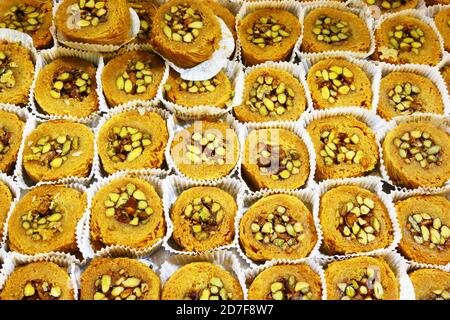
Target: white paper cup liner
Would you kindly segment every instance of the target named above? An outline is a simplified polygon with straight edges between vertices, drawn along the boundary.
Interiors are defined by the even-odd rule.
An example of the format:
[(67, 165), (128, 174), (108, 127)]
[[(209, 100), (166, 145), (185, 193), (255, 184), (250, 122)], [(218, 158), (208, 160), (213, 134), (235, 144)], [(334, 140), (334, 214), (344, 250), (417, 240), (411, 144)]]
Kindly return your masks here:
[(7, 235), (8, 229), (8, 224), (9, 218), (11, 214), (19, 200), (21, 196), (21, 191), (18, 187), (13, 178), (3, 173), (0, 173), (0, 182), (4, 183), (10, 190), (13, 197), (12, 201), (9, 208), (6, 218), (5, 222), (0, 222), (0, 227), (2, 230), (2, 236), (0, 239), (0, 251), (6, 248)]

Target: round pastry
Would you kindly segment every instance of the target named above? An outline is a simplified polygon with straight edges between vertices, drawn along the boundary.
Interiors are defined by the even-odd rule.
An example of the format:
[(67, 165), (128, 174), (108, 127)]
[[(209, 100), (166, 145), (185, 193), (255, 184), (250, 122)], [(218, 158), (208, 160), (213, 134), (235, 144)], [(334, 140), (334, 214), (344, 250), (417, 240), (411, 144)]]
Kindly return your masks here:
[(450, 52), (450, 7), (445, 7), (447, 8), (442, 8), (434, 17), (435, 24), (439, 31), (443, 39), (444, 43), (444, 47), (446, 51)]
[(238, 138), (236, 132), (227, 123), (219, 122), (198, 121), (188, 128), (177, 133), (173, 140), (170, 150), (173, 161), (180, 172), (189, 178), (197, 180), (207, 180), (218, 179), (227, 176), (235, 167), (238, 160), (240, 151)]
[(150, 37), (151, 33), (151, 29), (153, 18), (159, 5), (151, 0), (128, 0), (128, 6), (133, 9), (137, 14), (139, 18), (140, 22), (140, 29), (136, 38), (133, 42), (139, 44), (151, 44), (151, 39)]
[(136, 100), (152, 100), (156, 95), (165, 70), (165, 63), (160, 57), (147, 51), (139, 50), (135, 50), (119, 55), (107, 62), (102, 72), (102, 80), (103, 90), (106, 99), (110, 107)]
[(265, 129), (253, 130), (247, 137), (245, 141), (245, 148), (242, 166), (243, 173), (252, 187), (256, 189), (297, 189), (305, 185), (310, 173), (310, 162), (308, 150), (301, 138), (291, 131), (284, 129), (271, 128), (273, 129)]
[(116, 115), (110, 118), (100, 129), (97, 141), (98, 151), (104, 170), (109, 174), (123, 170), (136, 170), (150, 168), (160, 168), (164, 161), (164, 153), (169, 136), (166, 121), (158, 114), (154, 112), (147, 112), (141, 115), (138, 111), (128, 111)]
[(256, 202), (249, 208), (240, 221), (240, 243), (246, 255), (251, 259), (255, 261), (261, 262), (274, 259), (297, 259), (307, 257), (314, 247), (317, 241), (317, 234), (312, 214), (309, 210), (297, 197), (285, 194), (267, 195)]
[(87, 207), (87, 195), (77, 190), (61, 185), (43, 185), (30, 190), (18, 203), (15, 207), (9, 220), (8, 231), (9, 247), (13, 250), (25, 254), (31, 255), (40, 253), (59, 252), (75, 253), (77, 251), (76, 230), (79, 221), (83, 215)]
[(183, 266), (173, 273), (164, 286), (162, 292), (162, 300), (244, 300), (243, 292), (239, 282), (233, 275), (221, 267), (208, 262), (194, 262)]
[(9, 188), (5, 183), (0, 180), (0, 239), (3, 239), (4, 225), (7, 219), (8, 214), (13, 200), (13, 196)]
[(440, 71), (444, 79), (448, 92), (450, 92), (450, 65), (448, 64), (444, 66), (440, 69)]
[(26, 105), (29, 100), (29, 92), (34, 76), (34, 64), (31, 56), (27, 49), (26, 49), (17, 43), (11, 43), (4, 41), (0, 41), (0, 103), (7, 103), (19, 105)]
[(304, 20), (304, 33), (301, 48), (303, 52), (316, 53), (330, 51), (337, 51), (368, 52), (371, 44), (370, 32), (365, 22), (357, 15), (349, 11), (346, 11), (340, 8), (320, 7), (310, 11), (306, 16)]
[(237, 38), (237, 34), (235, 29), (236, 27), (236, 23), (234, 14), (226, 7), (222, 5), (215, 0), (202, 0), (204, 4), (210, 8), (216, 16), (223, 20), (226, 25), (231, 32), (235, 41)]
[(411, 280), (414, 287), (415, 295), (416, 300), (450, 300), (450, 273), (437, 269), (419, 269), (408, 274)]
[(121, 45), (131, 39), (129, 33), (131, 26), (131, 20), (129, 11), (126, 0), (107, 1), (103, 0), (63, 0), (57, 10), (55, 17), (55, 25), (58, 31), (69, 41), (80, 42), (102, 45)]
[(446, 183), (450, 177), (450, 137), (448, 133), (430, 123), (424, 122), (411, 122), (401, 124), (387, 133), (382, 145), (384, 162), (387, 172), (394, 183), (408, 188), (427, 187), (439, 187)]
[(179, 67), (186, 68), (194, 67), (200, 63), (209, 59), (217, 48), (222, 36), (221, 29), (219, 21), (212, 10), (202, 2), (197, 0), (170, 0), (158, 8), (154, 16), (151, 33), (152, 43), (156, 51)]
[(44, 0), (5, 0), (0, 3), (0, 28), (7, 28), (12, 29), (26, 33), (32, 37), (34, 46), (38, 49), (43, 49), (51, 47), (53, 40), (50, 30), (49, 30), (52, 24), (52, 1)]
[(42, 261), (40, 262), (34, 262), (21, 266), (17, 266), (10, 276), (7, 279), (3, 287), (3, 290), (0, 295), (0, 300), (74, 300), (74, 292), (72, 286), (72, 282), (65, 268), (61, 267), (53, 262)]
[(171, 69), (166, 83), (164, 86), (166, 99), (171, 102), (188, 108), (199, 106), (213, 106), (219, 108), (227, 108), (232, 102), (233, 96), (234, 94), (232, 85), (227, 75), (224, 71), (221, 71), (213, 77), (207, 80), (201, 81), (193, 81), (183, 80), (177, 72)]
[(332, 300), (399, 300), (399, 284), (393, 271), (383, 258), (366, 256), (367, 257), (358, 257), (330, 263), (325, 271), (325, 275), (327, 290), (327, 299)]
[(357, 106), (368, 109), (372, 108), (372, 99), (371, 82), (366, 73), (357, 65), (345, 59), (332, 58), (319, 61), (309, 69), (307, 79), (308, 85), (311, 91), (312, 98), (316, 109), (323, 109), (336, 107)]
[(294, 265), (276, 265), (268, 268), (257, 275), (250, 285), (248, 295), (248, 300), (321, 300), (322, 294), (322, 289), (320, 276), (316, 273), (307, 264), (296, 264)]
[(234, 108), (234, 113), (240, 122), (294, 121), (296, 121), (305, 110), (307, 105), (304, 88), (299, 80), (288, 72), (280, 69), (269, 67), (260, 67), (248, 73), (245, 79), (245, 86), (242, 104)]
[(333, 179), (363, 176), (376, 168), (379, 156), (374, 132), (364, 122), (357, 120), (354, 116), (340, 115), (315, 120), (308, 125), (307, 130), (313, 142), (316, 154), (316, 179), (319, 181), (327, 179)]
[(413, 72), (391, 72), (382, 78), (380, 85), (380, 95), (377, 113), (387, 121), (397, 116), (410, 115), (417, 112), (443, 114), (444, 108), (440, 92), (434, 83), (428, 78), (417, 74)]
[(96, 91), (97, 86), (96, 79), (96, 67), (91, 63), (80, 58), (62, 57), (54, 60), (40, 70), (37, 78), (35, 90), (35, 98), (39, 106), (46, 114), (55, 115), (66, 115), (81, 118), (87, 117), (98, 110), (98, 99)]
[(409, 259), (421, 263), (446, 265), (450, 260), (450, 217), (448, 213), (450, 212), (450, 201), (444, 197), (440, 196), (423, 195), (421, 196), (415, 196), (396, 202), (396, 209), (398, 218), (402, 233), (402, 238), (399, 245), (399, 250)]
[(383, 62), (395, 64), (421, 64), (436, 65), (441, 60), (442, 54), (438, 37), (432, 28), (425, 22), (415, 17), (407, 15), (397, 15), (397, 16), (385, 19), (380, 26), (376, 29), (375, 34), (376, 49), (372, 58)]
[(200, 252), (226, 245), (232, 242), (235, 234), (234, 229), (234, 221), (236, 214), (238, 208), (233, 196), (219, 188), (207, 186), (202, 186), (198, 187), (193, 187), (182, 192), (175, 201), (171, 209), (171, 217), (173, 224), (173, 238), (183, 251), (193, 251)]
[(0, 172), (8, 173), (12, 170), (15, 165), (17, 158), (22, 138), (24, 127), (24, 123), (16, 114), (1, 110), (0, 111)]
[(418, 0), (364, 0), (367, 5), (379, 7), (377, 8), (382, 11), (380, 12), (383, 13), (389, 13), (401, 11), (401, 10), (412, 9), (416, 8), (419, 2)]
[(251, 12), (238, 22), (237, 28), (240, 44), (242, 48), (242, 55), (246, 65), (254, 65), (268, 61), (280, 61), (289, 59), (296, 43), (301, 33), (301, 25), (298, 18), (289, 11), (273, 8), (261, 8)]
[(94, 136), (90, 129), (85, 125), (65, 120), (52, 120), (41, 124), (37, 127), (27, 136), (24, 147), (23, 156), (23, 166), (26, 172), (31, 179), (36, 182), (45, 181), (54, 181), (69, 177), (87, 177), (90, 173), (94, 155)]
[(82, 274), (80, 280), (81, 287), (80, 290), (80, 300), (159, 300), (161, 289), (161, 282), (158, 276), (150, 267), (143, 263), (133, 259), (127, 258), (103, 258), (99, 257), (92, 260)]
[(143, 249), (148, 248), (164, 237), (166, 230), (166, 225), (163, 211), (162, 200), (152, 185), (148, 182), (139, 178), (124, 177), (113, 180), (97, 191), (92, 201), (90, 226), (91, 242), (95, 249), (100, 249), (103, 247), (112, 245), (127, 246), (136, 249)]
[(393, 240), (393, 229), (387, 208), (376, 194), (366, 189), (357, 186), (347, 185), (343, 185), (331, 189), (321, 196), (319, 215), (323, 233), (322, 251), (330, 255), (366, 252), (375, 250), (385, 248), (391, 244)]

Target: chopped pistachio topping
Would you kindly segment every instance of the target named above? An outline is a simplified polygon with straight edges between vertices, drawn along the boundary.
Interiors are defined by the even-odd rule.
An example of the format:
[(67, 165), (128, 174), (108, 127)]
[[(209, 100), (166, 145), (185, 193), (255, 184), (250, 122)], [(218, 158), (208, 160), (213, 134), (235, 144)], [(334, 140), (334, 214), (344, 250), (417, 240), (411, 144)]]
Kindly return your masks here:
[(45, 12), (33, 6), (25, 4), (19, 4), (10, 7), (4, 14), (0, 19), (0, 28), (7, 28), (31, 34), (38, 30), (43, 22), (45, 16)]
[(186, 300), (230, 300), (234, 297), (232, 293), (227, 291), (221, 279), (216, 277), (212, 277), (206, 287), (201, 290), (197, 291), (192, 291), (187, 294), (184, 298)]
[(346, 282), (342, 282), (337, 285), (341, 293), (342, 293), (341, 300), (383, 300), (384, 290), (380, 278), (380, 272), (377, 266), (373, 266), (366, 269), (363, 275), (359, 276), (358, 278), (350, 279)]
[(365, 0), (366, 3), (370, 5), (373, 5), (378, 3), (378, 5), (384, 9), (388, 10), (391, 9), (396, 9), (403, 5), (404, 5), (410, 1), (411, 0)]
[(151, 145), (151, 138), (148, 134), (141, 131), (135, 128), (123, 126), (124, 127), (114, 127), (111, 131), (109, 135), (108, 142), (108, 148), (107, 153), (110, 158), (113, 162), (131, 162), (141, 156), (144, 151), (145, 147)]
[(271, 175), (272, 180), (285, 180), (294, 175), (296, 175), (300, 172), (301, 162), (299, 155), (295, 149), (288, 149), (278, 145), (272, 145), (263, 143), (259, 143), (258, 148), (258, 154), (257, 163), (261, 173)]
[(2, 160), (5, 154), (7, 154), (10, 149), (10, 141), (12, 137), (12, 133), (7, 130), (8, 129), (4, 127), (0, 127), (0, 160)]
[(62, 291), (60, 287), (43, 280), (31, 280), (33, 281), (28, 281), (25, 285), (23, 289), (23, 295), (22, 300), (57, 300), (62, 296)]
[(150, 85), (153, 83), (153, 76), (150, 62), (146, 62), (140, 61), (130, 60), (127, 65), (127, 69), (116, 78), (116, 88), (119, 90), (132, 95), (145, 93)]
[(220, 83), (220, 81), (215, 77), (212, 78), (208, 80), (200, 81), (192, 81), (184, 80), (180, 77), (179, 76), (176, 80), (177, 85), (178, 84), (181, 91), (186, 91), (192, 93), (206, 93), (213, 92), (217, 89), (216, 88)]
[(227, 149), (226, 144), (221, 134), (216, 134), (212, 132), (208, 132), (202, 133), (198, 132), (194, 132), (190, 137), (187, 142), (186, 149), (186, 157), (191, 163), (200, 164), (202, 163), (223, 165), (225, 164), (226, 152)]
[(130, 275), (125, 269), (121, 269), (118, 271), (111, 271), (98, 277), (94, 284), (95, 287), (94, 300), (142, 300), (145, 294), (149, 289), (148, 284), (137, 277)]
[(446, 288), (448, 289), (436, 290), (434, 290), (433, 293), (433, 298), (430, 300), (450, 300), (450, 288)]
[(267, 299), (272, 300), (311, 300), (312, 296), (312, 293), (310, 289), (310, 285), (306, 282), (302, 281), (297, 281), (296, 277), (292, 275), (286, 275), (281, 277), (278, 281), (274, 282), (270, 285), (270, 292), (267, 296)]
[(398, 149), (399, 154), (406, 164), (410, 164), (414, 162), (418, 162), (422, 168), (432, 168), (435, 166), (440, 166), (442, 162), (442, 146), (435, 144), (431, 136), (428, 132), (423, 132), (419, 130), (413, 130), (415, 131), (406, 132), (400, 137), (395, 138), (393, 142)]
[(347, 40), (352, 34), (348, 26), (348, 22), (341, 20), (333, 19), (327, 16), (322, 16), (315, 21), (314, 29), (313, 27), (312, 31), (318, 41), (322, 41), (331, 44), (341, 42)]
[(139, 17), (140, 21), (140, 29), (138, 33), (137, 38), (142, 41), (145, 41), (149, 40), (150, 34), (151, 34), (152, 16), (145, 8), (139, 7), (138, 8), (139, 4), (135, 4), (134, 6), (133, 4), (133, 9), (135, 10)]
[(316, 71), (315, 76), (318, 81), (319, 86), (321, 93), (322, 98), (326, 99), (329, 103), (335, 103), (337, 100), (337, 96), (342, 95), (347, 95), (357, 89), (353, 83), (354, 75), (347, 67), (334, 66), (330, 67), (331, 68)]
[(435, 218), (426, 213), (418, 213), (416, 214), (411, 214), (408, 218), (406, 224), (406, 228), (411, 234), (415, 242), (421, 245), (427, 246), (431, 249), (436, 249), (440, 251), (445, 250), (450, 243), (449, 239), (450, 237), (450, 227), (442, 223), (441, 219), (437, 217)]
[(424, 111), (423, 107), (420, 103), (416, 98), (421, 92), (420, 88), (416, 85), (412, 84), (409, 82), (405, 82), (400, 84), (396, 84), (394, 88), (389, 91), (388, 95), (390, 104), (393, 105), (395, 111), (400, 114), (405, 115), (409, 115), (415, 112), (419, 112)]
[(108, 12), (107, 7), (105, 1), (91, 0), (78, 0), (78, 2), (70, 6), (71, 11), (73, 15), (77, 17), (76, 22), (77, 27), (81, 28), (88, 27), (94, 27), (101, 23), (107, 22), (107, 16)]
[(48, 241), (57, 233), (63, 232), (62, 223), (63, 217), (63, 213), (58, 206), (55, 200), (48, 196), (41, 200), (35, 209), (30, 210), (21, 216), (21, 225), (27, 236), (36, 241), (41, 240)]
[(397, 25), (393, 30), (389, 32), (389, 44), (390, 48), (394, 49), (401, 52), (412, 52), (418, 55), (422, 46), (425, 41), (425, 35), (421, 28), (409, 25), (408, 26), (402, 25)]
[(250, 41), (257, 46), (261, 48), (265, 48), (267, 46), (272, 46), (283, 41), (284, 38), (289, 37), (290, 33), (286, 26), (273, 17), (262, 17), (255, 21), (252, 27), (246, 30), (247, 34), (247, 40)]
[(176, 6), (172, 6), (169, 11), (165, 13), (164, 17), (163, 32), (168, 39), (178, 42), (191, 43), (198, 37), (202, 29), (206, 27), (203, 19), (201, 15), (197, 11), (192, 8), (188, 6), (182, 5), (178, 5)]
[(320, 151), (320, 155), (323, 159), (326, 165), (331, 165), (344, 163), (351, 164), (353, 163), (358, 164), (360, 163), (363, 156), (364, 155), (362, 151), (358, 150), (358, 146), (360, 139), (358, 135), (354, 134), (350, 137), (345, 133), (337, 133), (331, 130), (331, 131), (326, 130), (321, 133), (321, 141), (323, 144), (322, 148)]
[(3, 51), (0, 51), (0, 93), (4, 90), (8, 88), (12, 88), (16, 85), (16, 80), (14, 74), (14, 69), (18, 67), (18, 66), (15, 62), (11, 61), (11, 60), (7, 53)]
[(81, 101), (90, 94), (92, 90), (92, 86), (91, 77), (88, 73), (81, 70), (65, 70), (59, 73), (53, 78), (50, 90), (50, 95), (55, 99), (65, 99), (69, 98), (74, 99)]

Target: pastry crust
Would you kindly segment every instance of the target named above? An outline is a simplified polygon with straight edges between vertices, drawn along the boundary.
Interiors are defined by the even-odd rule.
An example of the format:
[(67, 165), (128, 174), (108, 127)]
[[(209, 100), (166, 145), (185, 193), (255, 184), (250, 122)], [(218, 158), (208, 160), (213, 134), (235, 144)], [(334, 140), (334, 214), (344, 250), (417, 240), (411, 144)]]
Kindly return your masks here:
[(450, 52), (450, 7), (445, 7), (447, 8), (443, 8), (434, 16), (434, 20), (439, 31), (441, 36), (442, 36), (444, 43), (444, 47), (447, 52)]
[(237, 40), (236, 23), (235, 15), (226, 7), (222, 5), (215, 0), (202, 0), (205, 4), (206, 5), (211, 8), (211, 9), (216, 16), (223, 20), (231, 32), (235, 41)]
[[(437, 269), (418, 269), (408, 274), (411, 280), (414, 287), (415, 295), (415, 300), (449, 300), (450, 280), (450, 273)], [(446, 291), (445, 298), (443, 292)], [(439, 296), (436, 292), (440, 292)]]
[(0, 182), (0, 239), (3, 239), (4, 225), (6, 222), (9, 211), (13, 200), (13, 196), (9, 188), (6, 184), (1, 181)]
[(440, 71), (444, 79), (447, 89), (448, 92), (450, 92), (450, 65), (445, 65)]
[(0, 171), (5, 173), (9, 173), (15, 165), (17, 158), (20, 146), (22, 140), (23, 132), (25, 124), (16, 114), (1, 110), (0, 111)]

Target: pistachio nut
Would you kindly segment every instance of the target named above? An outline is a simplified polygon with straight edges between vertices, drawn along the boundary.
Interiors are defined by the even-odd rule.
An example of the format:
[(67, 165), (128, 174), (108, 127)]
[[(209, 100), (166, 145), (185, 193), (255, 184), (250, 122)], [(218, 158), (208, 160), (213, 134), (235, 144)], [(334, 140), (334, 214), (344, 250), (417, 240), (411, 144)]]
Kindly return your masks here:
[(2, 160), (5, 154), (6, 155), (10, 149), (10, 143), (12, 136), (12, 132), (10, 132), (4, 127), (0, 127), (0, 160)]
[(228, 292), (225, 287), (221, 279), (217, 277), (212, 277), (209, 281), (206, 287), (198, 291), (193, 290), (187, 293), (184, 298), (186, 300), (232, 300), (233, 296), (232, 292)]
[(384, 293), (383, 287), (381, 283), (380, 276), (380, 272), (377, 266), (369, 266), (362, 275), (356, 278), (352, 278), (345, 282), (338, 283), (337, 286), (340, 292), (342, 293), (341, 300), (382, 300)]
[(185, 43), (192, 43), (199, 36), (202, 29), (206, 26), (201, 15), (193, 8), (185, 5), (179, 4), (181, 5), (172, 6), (164, 15), (163, 34), (169, 39), (173, 41)]
[(302, 281), (298, 281), (295, 276), (291, 275), (285, 275), (278, 280), (270, 285), (270, 291), (267, 295), (267, 299), (280, 300), (312, 300), (312, 294), (310, 286), (307, 282)]
[(300, 157), (295, 149), (289, 149), (282, 146), (273, 144), (273, 145), (262, 143), (258, 143), (258, 154), (257, 163), (262, 174), (270, 174), (272, 180), (285, 180), (295, 175), (299, 174), (301, 165)]
[(282, 42), (284, 38), (289, 37), (290, 35), (290, 30), (288, 30), (287, 26), (273, 17), (264, 16), (255, 21), (252, 27), (246, 30), (247, 36), (247, 40), (257, 46), (261, 48), (265, 48), (267, 46), (272, 46)]
[(438, 217), (433, 218), (432, 216), (426, 213), (416, 213), (408, 216), (406, 223), (406, 227), (409, 232), (414, 240), (417, 244), (429, 247), (431, 249), (441, 250), (445, 250), (446, 246), (450, 243), (449, 239), (450, 237), (450, 229), (448, 225), (443, 224), (441, 219)]
[(378, 1), (378, 6), (382, 8), (387, 10), (392, 9), (396, 9), (400, 7), (400, 6), (405, 4), (410, 0), (365, 0), (366, 3), (370, 5), (375, 5)]
[(49, 92), (51, 97), (55, 99), (69, 99), (67, 98), (75, 99), (81, 101), (89, 95), (92, 91), (92, 83), (90, 74), (82, 70), (72, 69), (68, 69), (58, 73), (52, 80), (51, 88)]
[(326, 100), (330, 103), (335, 103), (339, 95), (347, 95), (357, 90), (354, 84), (354, 75), (352, 71), (346, 67), (343, 67), (335, 65), (323, 70), (318, 70), (315, 72), (315, 76), (322, 98)]
[(119, 271), (111, 271), (98, 277), (94, 284), (95, 286), (94, 300), (142, 300), (145, 294), (149, 289), (148, 284), (136, 276), (130, 275), (128, 271), (124, 269), (120, 269)]
[(121, 91), (123, 91), (127, 94), (131, 94), (133, 95), (145, 93), (150, 85), (154, 82), (152, 70), (150, 62), (130, 60), (128, 62), (126, 70), (121, 73), (116, 79), (116, 88)]
[(12, 29), (30, 34), (32, 34), (39, 29), (43, 22), (45, 14), (40, 8), (30, 5), (22, 3), (10, 7), (3, 15), (0, 19), (0, 28), (7, 28)]
[(403, 82), (395, 85), (388, 93), (390, 103), (393, 107), (396, 112), (402, 115), (409, 115), (415, 112), (423, 112), (424, 109), (420, 102), (416, 99), (421, 93), (420, 87), (409, 82)]
[(12, 61), (7, 52), (1, 51), (0, 52), (0, 93), (4, 91), (6, 89), (12, 88), (15, 86), (16, 82), (15, 73), (14, 75), (14, 70), (18, 67), (16, 63)]
[(361, 150), (358, 150), (358, 145), (360, 142), (360, 138), (356, 133), (350, 136), (346, 133), (333, 131), (334, 130), (325, 130), (321, 132), (320, 139), (322, 143), (322, 148), (319, 153), (321, 157), (326, 165), (332, 165), (344, 163), (351, 164), (359, 164), (364, 154)]
[(140, 157), (143, 153), (146, 147), (152, 144), (150, 135), (133, 127), (123, 126), (121, 127), (114, 127), (109, 133), (108, 140), (107, 154), (113, 162), (131, 162)]
[(432, 168), (435, 166), (440, 166), (442, 163), (442, 147), (434, 142), (431, 136), (428, 132), (418, 130), (406, 131), (400, 136), (393, 140), (394, 145), (397, 147), (398, 153), (405, 163), (409, 164), (414, 163), (418, 163), (422, 169), (427, 169)]
[(450, 288), (446, 288), (448, 289), (443, 289), (433, 290), (433, 294), (434, 296), (433, 300), (450, 300)]
[(212, 164), (224, 165), (227, 153), (227, 147), (224, 138), (221, 134), (217, 134), (217, 132), (207, 131), (203, 133), (199, 132), (192, 133), (187, 142), (185, 148), (187, 161), (190, 163), (201, 164), (201, 163)]
[(98, 25), (107, 21), (108, 11), (107, 1), (91, 0), (79, 0), (73, 4), (69, 7), (72, 14), (76, 19), (75, 21), (78, 28), (90, 27), (94, 27)]
[(421, 28), (413, 25), (404, 25), (400, 24), (395, 26), (393, 30), (389, 31), (388, 35), (389, 37), (389, 47), (399, 52), (412, 52), (418, 55), (422, 47), (425, 42), (425, 35)]
[(62, 293), (62, 289), (58, 286), (43, 280), (39, 279), (38, 280), (34, 280), (26, 282), (25, 286), (23, 288), (23, 296), (22, 300), (57, 300), (61, 297)]
[(149, 11), (142, 7), (138, 4), (134, 4), (133, 7), (139, 18), (140, 22), (140, 29), (138, 33), (137, 38), (141, 41), (145, 41), (149, 40), (150, 34), (151, 34), (152, 16)]
[(318, 41), (327, 42), (325, 43), (331, 44), (341, 42), (347, 40), (352, 34), (348, 24), (348, 22), (342, 20), (334, 19), (328, 16), (322, 15), (316, 20), (312, 31)]

